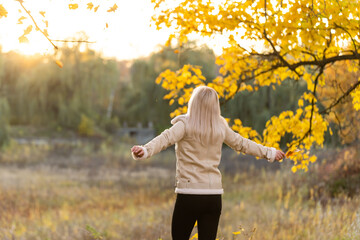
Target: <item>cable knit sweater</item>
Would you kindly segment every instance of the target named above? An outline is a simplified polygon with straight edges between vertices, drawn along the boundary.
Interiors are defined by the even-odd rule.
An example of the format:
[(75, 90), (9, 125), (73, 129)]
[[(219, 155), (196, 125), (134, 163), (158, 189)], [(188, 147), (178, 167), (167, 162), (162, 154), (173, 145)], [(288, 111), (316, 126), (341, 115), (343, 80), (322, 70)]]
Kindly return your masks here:
[(270, 163), (275, 160), (276, 149), (263, 146), (243, 137), (239, 134), (235, 132), (226, 124), (226, 127), (224, 139), (219, 139), (211, 145), (206, 145), (197, 141), (186, 133), (187, 115), (181, 115), (171, 120), (172, 127), (164, 131), (158, 136), (143, 146), (144, 154), (141, 158), (137, 158), (133, 153), (133, 158), (136, 160), (149, 158), (170, 146), (175, 144), (176, 160), (176, 187), (175, 192), (185, 194), (223, 194), (221, 175), (218, 166), (220, 162), (223, 142), (236, 151), (267, 159)]

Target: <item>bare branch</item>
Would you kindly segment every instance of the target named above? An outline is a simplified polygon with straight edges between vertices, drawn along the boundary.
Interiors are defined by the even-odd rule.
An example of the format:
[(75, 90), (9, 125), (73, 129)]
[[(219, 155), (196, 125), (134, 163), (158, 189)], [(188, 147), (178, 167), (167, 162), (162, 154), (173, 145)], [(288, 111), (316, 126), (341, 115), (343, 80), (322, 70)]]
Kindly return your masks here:
[(93, 43), (97, 43), (93, 41), (91, 42), (92, 41), (82, 40), (57, 40), (51, 39), (51, 41), (56, 42), (64, 42), (79, 43), (86, 43), (90, 44)]
[(54, 42), (70, 42), (87, 43), (94, 43), (96, 42), (92, 42), (81, 40), (54, 40), (50, 39), (44, 31), (40, 28), (35, 20), (31, 14), (29, 10), (26, 9), (21, 0), (17, 0), (26, 13), (29, 15), (33, 22), (37, 30), (39, 30), (44, 36), (52, 45), (56, 50), (58, 50), (58, 46), (55, 45)]
[(29, 15), (33, 22), (36, 27), (36, 29), (40, 31), (53, 46), (57, 51), (58, 48), (48, 37), (43, 30), (41, 30), (39, 26), (37, 24), (35, 20), (31, 14), (30, 11), (27, 10), (23, 4), (22, 1), (18, 1), (21, 6), (28, 15)]

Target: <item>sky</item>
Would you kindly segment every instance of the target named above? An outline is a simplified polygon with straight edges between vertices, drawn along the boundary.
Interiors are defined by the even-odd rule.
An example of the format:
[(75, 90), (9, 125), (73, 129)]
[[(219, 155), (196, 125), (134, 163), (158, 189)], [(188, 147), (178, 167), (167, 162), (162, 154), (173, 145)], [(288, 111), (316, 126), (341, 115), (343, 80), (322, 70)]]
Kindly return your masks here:
[[(70, 10), (68, 5), (72, 1), (58, 0), (24, 0), (24, 6), (30, 11), (42, 30), (45, 26), (43, 19), (47, 19), (49, 24), (48, 31), (51, 39), (56, 39), (65, 40), (85, 33), (89, 37), (88, 41), (95, 42), (88, 45), (91, 49), (102, 52), (104, 57), (115, 58), (119, 60), (130, 59), (145, 57), (160, 49), (160, 45), (165, 43), (170, 33), (170, 29), (157, 30), (151, 20), (154, 10), (150, 0), (118, 0), (114, 1), (92, 0), (85, 1), (83, 0), (73, 1), (73, 3), (79, 3), (79, 8), (75, 10)], [(39, 32), (34, 30), (28, 35), (29, 43), (19, 43), (18, 39), (22, 34), (24, 30), (32, 21), (23, 10), (19, 12), (21, 8), (20, 4), (14, 0), (7, 0), (1, 3), (8, 12), (8, 16), (0, 19), (0, 43), (3, 52), (14, 50), (27, 55), (31, 55), (36, 53), (45, 54), (53, 52), (53, 48), (49, 41)], [(218, 43), (227, 41), (224, 36), (218, 36), (217, 39), (203, 39), (195, 36), (191, 39), (199, 40), (199, 44), (205, 44), (214, 49), (215, 54), (219, 55), (223, 45)], [(95, 13), (86, 9), (88, 2), (92, 2), (96, 6), (100, 4), (99, 10)], [(114, 12), (108, 13), (107, 11), (115, 2), (119, 8)], [(18, 20), (22, 16), (28, 17), (21, 24), (17, 24)], [(39, 13), (39, 11), (46, 11), (44, 18)], [(108, 22), (108, 28), (105, 27)]]

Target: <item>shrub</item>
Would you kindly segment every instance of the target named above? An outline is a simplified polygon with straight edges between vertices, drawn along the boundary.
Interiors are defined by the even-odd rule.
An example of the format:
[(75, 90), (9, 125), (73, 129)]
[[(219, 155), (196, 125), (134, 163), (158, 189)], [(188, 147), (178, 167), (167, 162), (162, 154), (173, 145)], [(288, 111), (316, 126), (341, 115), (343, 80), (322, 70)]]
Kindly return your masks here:
[(86, 116), (87, 115), (82, 114), (81, 117), (81, 121), (78, 127), (78, 133), (83, 136), (93, 136), (95, 132), (95, 125), (94, 121)]

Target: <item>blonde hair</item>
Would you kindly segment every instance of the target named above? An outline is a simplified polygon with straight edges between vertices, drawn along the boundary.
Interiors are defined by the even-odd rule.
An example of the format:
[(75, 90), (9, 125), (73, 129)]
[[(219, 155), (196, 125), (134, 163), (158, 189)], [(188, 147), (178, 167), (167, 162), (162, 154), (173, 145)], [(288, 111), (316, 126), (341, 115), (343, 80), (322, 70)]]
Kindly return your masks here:
[(221, 116), (219, 100), (218, 96), (215, 90), (209, 87), (205, 86), (201, 86), (194, 89), (188, 104), (188, 109), (187, 114), (188, 118), (187, 133), (192, 136), (197, 140), (201, 142), (206, 144), (214, 142), (219, 140), (223, 140), (225, 133), (225, 119)]

